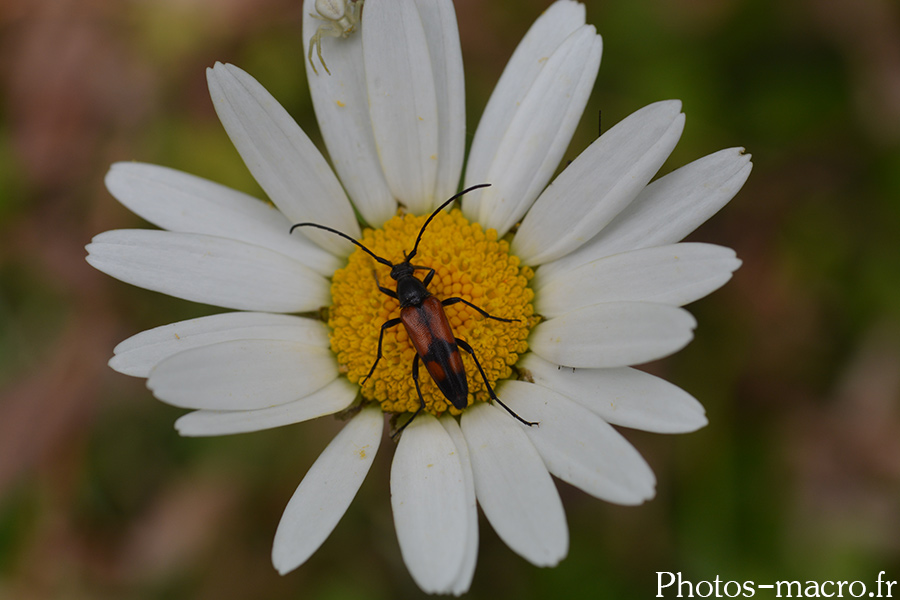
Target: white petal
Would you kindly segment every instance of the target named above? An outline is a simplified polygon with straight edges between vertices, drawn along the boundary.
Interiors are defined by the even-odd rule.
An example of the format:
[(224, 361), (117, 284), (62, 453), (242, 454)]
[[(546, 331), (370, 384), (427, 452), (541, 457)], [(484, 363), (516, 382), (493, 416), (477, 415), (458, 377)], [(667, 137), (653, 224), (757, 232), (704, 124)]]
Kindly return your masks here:
[(598, 416), (565, 397), (541, 386), (521, 381), (507, 381), (502, 386), (500, 393), (509, 407), (528, 420), (539, 422), (539, 426), (525, 427), (525, 432), (540, 454), (552, 474), (594, 496), (618, 504), (635, 505), (653, 497), (656, 477), (641, 455), (611, 426)]
[(581, 368), (608, 368), (644, 363), (669, 355), (683, 348), (692, 338), (696, 320), (684, 309), (661, 304), (634, 302), (616, 302), (589, 306), (540, 323), (534, 329), (529, 339), (531, 349), (544, 358), (559, 365)]
[[(369, 225), (377, 228), (396, 213), (397, 204), (387, 185), (377, 154), (368, 105), (361, 34), (357, 31), (346, 38), (324, 36), (321, 40), (322, 52), (330, 71), (330, 75), (317, 65), (315, 73), (307, 60), (307, 75), (312, 99), (322, 136), (335, 169), (355, 206)], [(307, 16), (316, 13), (315, 0), (304, 0), (303, 39), (308, 42), (323, 21)], [(314, 60), (319, 61), (314, 52)]]
[(439, 123), (435, 80), (424, 25), (414, 2), (406, 0), (380, 0), (366, 5), (363, 11), (362, 35), (369, 106), (376, 146), (387, 182), (395, 197), (414, 214), (427, 213), (433, 205), (439, 152), (438, 130)]
[(638, 197), (592, 240), (571, 254), (551, 263), (544, 264), (541, 268), (545, 276), (558, 270), (570, 269), (602, 257), (626, 251), (678, 242), (723, 207), (742, 187), (752, 168), (749, 155), (743, 153), (743, 148), (732, 148), (712, 154), (691, 163), (655, 181), (645, 188)]
[(151, 371), (147, 384), (157, 398), (173, 405), (188, 408), (218, 410), (252, 410), (286, 403), (307, 396), (323, 387), (338, 376), (338, 368), (334, 355), (326, 348), (278, 340), (245, 340), (228, 341), (190, 349), (163, 360)]
[(291, 223), (274, 207), (255, 198), (219, 184), (176, 170), (149, 164), (120, 162), (113, 165), (105, 178), (106, 185), (111, 194), (132, 211), (146, 220), (164, 229), (177, 232), (203, 234), (233, 239), (273, 250), (299, 261), (325, 276), (329, 276), (342, 265), (338, 258), (309, 241), (305, 236), (289, 234)]
[(708, 424), (703, 406), (687, 392), (660, 378), (632, 368), (600, 369), (563, 369), (542, 359), (534, 353), (528, 353), (522, 361), (521, 366), (535, 383), (560, 393), (592, 411), (611, 424), (658, 433), (684, 433), (696, 430)]
[(471, 585), (477, 561), (478, 551), (478, 518), (473, 474), (468, 449), (465, 438), (456, 419), (446, 413), (439, 421), (450, 436), (454, 443), (459, 456), (464, 478), (467, 520), (466, 525), (466, 547), (464, 560), (450, 589), (450, 593), (458, 596), (468, 591)]
[(325, 348), (329, 347), (329, 335), (327, 326), (322, 322), (307, 318), (279, 314), (244, 312), (230, 312), (184, 321), (159, 327), (139, 333), (123, 341), (114, 348), (114, 356), (109, 363), (110, 367), (123, 374), (139, 377), (148, 377), (151, 369), (162, 360), (188, 349), (225, 341), (245, 339), (266, 339), (292, 341)]
[(568, 534), (564, 511), (556, 488), (540, 456), (518, 423), (505, 413), (489, 404), (479, 404), (464, 411), (461, 420), (461, 426), (470, 452), (476, 495), (485, 515), (501, 539), (514, 551), (537, 566), (553, 566), (566, 556), (568, 549)]
[(745, 183), (752, 169), (751, 156), (744, 153), (743, 148), (730, 148), (701, 158), (653, 182), (598, 236), (597, 245), (607, 254), (623, 250), (678, 242), (693, 231), (732, 199)]
[(272, 553), (272, 562), (279, 573), (284, 574), (300, 566), (317, 550), (333, 530), (351, 503), (370, 468), (381, 441), (383, 429), (383, 416), (379, 408), (371, 407), (364, 409), (346, 425), (316, 460), (293, 495), (286, 508), (276, 531)]
[(99, 270), (127, 283), (187, 300), (233, 309), (278, 312), (303, 312), (317, 309), (330, 303), (329, 284), (323, 277), (297, 261), (268, 249), (224, 238), (203, 235), (151, 230), (114, 230), (97, 235), (86, 248), (89, 254), (86, 261)]
[(546, 278), (540, 276), (541, 267), (533, 283), (535, 291), (535, 311), (548, 318), (594, 304), (618, 301), (643, 301), (682, 306), (705, 296), (725, 284), (741, 263), (730, 248), (692, 242), (672, 245), (648, 248), (601, 258), (571, 270), (556, 273)]
[(396, 531), (403, 559), (417, 585), (427, 593), (449, 593), (463, 563), (466, 551), (467, 515), (466, 491), (462, 467), (456, 445), (435, 417), (425, 414), (420, 416), (405, 429), (398, 444), (391, 469), (391, 500)]
[(415, 0), (424, 27), (434, 78), (438, 113), (438, 164), (433, 208), (457, 192), (461, 174), (466, 140), (465, 103), (465, 91), (462, 58), (457, 21), (452, 0)]
[[(292, 222), (313, 222), (329, 226), (355, 238), (359, 237), (360, 231), (352, 208), (336, 177), (320, 152), (280, 104), (251, 76), (235, 66), (218, 63), (207, 71), (209, 90), (217, 113), (230, 138), (254, 177), (269, 197)], [(339, 256), (347, 255), (354, 249), (351, 244), (330, 233), (305, 228), (302, 233), (327, 250)]]
[(679, 140), (684, 126), (684, 116), (681, 112), (681, 102), (673, 100), (655, 103), (635, 112), (606, 132), (568, 166), (540, 196), (523, 221), (512, 244), (511, 251), (529, 265), (536, 265), (562, 257), (590, 240), (635, 198), (663, 164)]
[(175, 424), (176, 430), (183, 436), (206, 436), (225, 435), (265, 430), (301, 422), (336, 413), (351, 405), (360, 389), (345, 378), (339, 377), (321, 389), (303, 398), (283, 404), (262, 409), (239, 411), (221, 411), (197, 410), (180, 417)]
[[(474, 136), (466, 168), (466, 185), (488, 182), (487, 175), (499, 146), (519, 106), (546, 63), (549, 56), (574, 32), (585, 24), (585, 8), (583, 4), (570, 0), (559, 0), (551, 5), (535, 22), (520, 42), (505, 68), (486, 106)], [(479, 216), (479, 204), (475, 197), (464, 199), (463, 210), (469, 220), (477, 220)]]
[(525, 213), (551, 178), (567, 148), (591, 92), (599, 67), (603, 44), (593, 26), (583, 26), (570, 35), (550, 57), (519, 105), (495, 153), (489, 157), (490, 165), (482, 181), (474, 181), (475, 174), (466, 174), (467, 183), (489, 183), (493, 186), (477, 192), (463, 202), (476, 202), (480, 205), (478, 221), (486, 227), (493, 227), (503, 236)]

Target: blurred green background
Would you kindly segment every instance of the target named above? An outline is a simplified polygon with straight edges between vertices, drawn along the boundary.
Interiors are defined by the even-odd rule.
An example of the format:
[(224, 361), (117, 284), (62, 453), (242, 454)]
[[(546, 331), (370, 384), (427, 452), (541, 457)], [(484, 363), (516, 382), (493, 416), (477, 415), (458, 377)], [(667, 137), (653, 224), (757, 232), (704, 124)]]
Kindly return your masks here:
[[(690, 307), (700, 322), (695, 341), (678, 355), (647, 367), (693, 393), (707, 408), (710, 425), (695, 434), (668, 437), (625, 430), (659, 477), (657, 499), (635, 509), (610, 505), (560, 483), (572, 538), (569, 557), (554, 569), (535, 569), (504, 546), (482, 517), (480, 552), (471, 598), (646, 598), (655, 595), (656, 571), (672, 571), (694, 581), (861, 580), (871, 585), (880, 570), (900, 580), (900, 69), (900, 5), (891, 0), (590, 0), (586, 12), (604, 38), (604, 56), (596, 88), (566, 158), (572, 159), (597, 136), (600, 109), (604, 130), (653, 100), (681, 98), (687, 115), (685, 134), (663, 172), (725, 147), (745, 146), (756, 164), (748, 183), (734, 201), (690, 238), (734, 247), (745, 263), (727, 287)], [(104, 229), (146, 226), (104, 191), (103, 176), (113, 160), (136, 160), (172, 166), (262, 196), (219, 125), (207, 95), (204, 69), (216, 60), (232, 62), (252, 73), (280, 100), (316, 142), (320, 141), (302, 67), (300, 0), (3, 0), (0, 4), (0, 520), (0, 598), (238, 598), (383, 599), (421, 596), (401, 561), (389, 505), (390, 446), (386, 443), (358, 496), (332, 536), (307, 564), (283, 578), (270, 565), (271, 542), (281, 513), (299, 480), (340, 425), (329, 419), (254, 434), (208, 439), (182, 439), (171, 426), (181, 411), (155, 401), (140, 380), (119, 375), (105, 366), (115, 343), (143, 329), (218, 311), (134, 288), (93, 271), (84, 261), (83, 245)], [(458, 0), (470, 133), (517, 41), (549, 2), (545, 0)]]

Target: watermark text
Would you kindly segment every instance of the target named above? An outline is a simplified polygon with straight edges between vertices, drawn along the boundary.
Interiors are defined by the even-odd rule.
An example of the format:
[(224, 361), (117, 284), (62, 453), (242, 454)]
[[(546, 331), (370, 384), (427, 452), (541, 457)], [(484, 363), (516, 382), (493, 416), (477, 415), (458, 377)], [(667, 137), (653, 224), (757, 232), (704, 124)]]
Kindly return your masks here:
[(850, 581), (827, 580), (823, 581), (777, 581), (773, 583), (762, 583), (750, 580), (743, 581), (731, 580), (723, 581), (718, 575), (712, 580), (695, 581), (684, 578), (681, 572), (657, 571), (657, 598), (750, 598), (761, 592), (761, 598), (770, 593), (776, 598), (892, 598), (897, 581), (886, 579), (886, 571), (880, 571), (874, 581), (865, 582), (860, 580)]

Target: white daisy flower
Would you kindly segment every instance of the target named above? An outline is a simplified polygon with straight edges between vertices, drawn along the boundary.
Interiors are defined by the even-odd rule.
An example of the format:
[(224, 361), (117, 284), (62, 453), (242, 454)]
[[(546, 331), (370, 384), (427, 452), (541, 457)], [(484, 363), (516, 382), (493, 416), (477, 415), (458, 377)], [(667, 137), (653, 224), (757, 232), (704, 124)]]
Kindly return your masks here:
[[(461, 301), (445, 308), (454, 336), (469, 342), (495, 391), (510, 409), (539, 426), (527, 427), (494, 405), (470, 355), (462, 353), (469, 382), (468, 409), (451, 406), (429, 376), (419, 378), (425, 409), (399, 437), (391, 472), (392, 505), (401, 552), (414, 580), (425, 592), (462, 594), (471, 586), (478, 548), (477, 505), (509, 548), (537, 566), (553, 566), (567, 555), (568, 535), (564, 511), (552, 475), (610, 503), (638, 504), (654, 496), (655, 478), (648, 464), (612, 425), (665, 433), (690, 432), (707, 424), (702, 407), (689, 393), (632, 367), (674, 353), (691, 341), (695, 320), (681, 307), (723, 286), (740, 263), (730, 248), (679, 241), (731, 200), (749, 175), (752, 164), (741, 148), (722, 150), (649, 183), (674, 148), (685, 124), (679, 101), (664, 101), (642, 108), (607, 131), (550, 183), (584, 108), (599, 68), (602, 42), (577, 1), (558, 0), (536, 21), (514, 52), (477, 126), (465, 171), (465, 184), (492, 184), (463, 197), (461, 211), (439, 212), (423, 234), (414, 263), (436, 271), (427, 289), (439, 299), (458, 297), (510, 322), (487, 319)], [(465, 146), (463, 68), (452, 0), (367, 2), (353, 34), (316, 37), (331, 75), (307, 67), (313, 102), (333, 168), (277, 101), (252, 77), (235, 66), (218, 64), (207, 72), (211, 96), (225, 129), (274, 206), (206, 180), (154, 165), (116, 163), (105, 179), (117, 200), (163, 231), (124, 230), (101, 233), (88, 247), (90, 265), (130, 284), (234, 311), (143, 331), (118, 345), (110, 365), (121, 373), (145, 378), (157, 399), (192, 410), (175, 423), (181, 435), (202, 436), (257, 431), (358, 408), (311, 468), (288, 504), (274, 537), (273, 563), (281, 574), (297, 568), (323, 543), (345, 512), (367, 474), (384, 435), (384, 416), (415, 412), (420, 401), (409, 371), (416, 354), (402, 326), (384, 329), (383, 357), (371, 377), (360, 386), (375, 360), (382, 323), (398, 316), (398, 304), (375, 285), (390, 285), (389, 270), (339, 236), (307, 227), (289, 235), (291, 223), (314, 222), (343, 232), (395, 264), (403, 261), (429, 213), (459, 190)], [(304, 22), (304, 41), (314, 39), (322, 20)], [(327, 323), (311, 317), (327, 306)], [(315, 0), (305, 0), (305, 14), (316, 11)]]

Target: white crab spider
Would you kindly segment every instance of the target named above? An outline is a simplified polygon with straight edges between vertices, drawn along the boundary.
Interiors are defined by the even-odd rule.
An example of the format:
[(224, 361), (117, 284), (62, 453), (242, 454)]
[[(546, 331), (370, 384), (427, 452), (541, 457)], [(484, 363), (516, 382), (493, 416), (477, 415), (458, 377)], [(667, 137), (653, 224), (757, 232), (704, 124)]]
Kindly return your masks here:
[(339, 37), (346, 38), (355, 31), (360, 19), (360, 13), (364, 0), (315, 0), (315, 7), (316, 13), (310, 13), (311, 17), (326, 22), (319, 26), (315, 33), (310, 39), (308, 57), (314, 73), (318, 74), (313, 61), (313, 50), (316, 49), (318, 58), (325, 70), (330, 75), (328, 68), (322, 56), (321, 42), (322, 36)]

